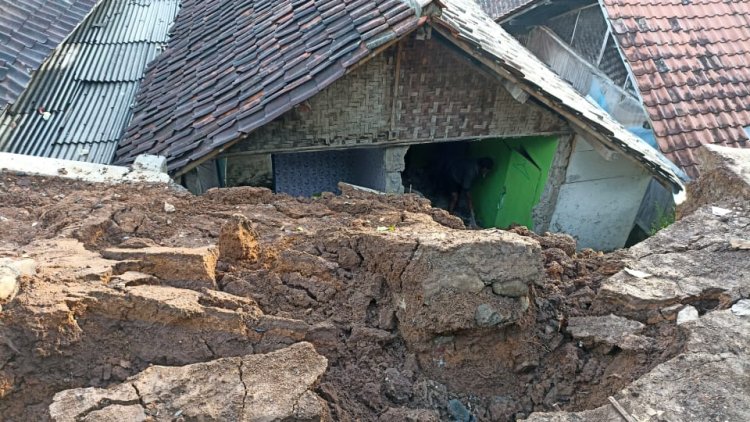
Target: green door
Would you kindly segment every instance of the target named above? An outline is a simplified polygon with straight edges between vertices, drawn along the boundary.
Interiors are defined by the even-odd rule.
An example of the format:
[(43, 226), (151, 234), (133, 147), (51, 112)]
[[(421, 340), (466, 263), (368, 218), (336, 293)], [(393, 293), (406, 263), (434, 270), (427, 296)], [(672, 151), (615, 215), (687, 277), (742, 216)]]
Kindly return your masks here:
[(536, 165), (514, 149), (511, 153), (504, 185), (497, 206), (495, 227), (507, 227), (513, 224), (519, 224), (529, 227), (533, 226), (531, 212), (538, 199), (535, 194), (538, 192), (542, 177), (542, 172)]

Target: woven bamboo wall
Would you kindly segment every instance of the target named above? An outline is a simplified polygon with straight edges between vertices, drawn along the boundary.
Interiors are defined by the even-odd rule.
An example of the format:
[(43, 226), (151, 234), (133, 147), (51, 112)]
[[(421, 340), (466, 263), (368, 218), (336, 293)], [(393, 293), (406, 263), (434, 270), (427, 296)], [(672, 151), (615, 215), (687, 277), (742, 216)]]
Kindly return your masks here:
[(262, 152), (291, 151), (301, 149), (325, 149), (333, 147), (413, 142), (437, 142), (447, 140), (472, 139), (479, 137), (510, 137), (566, 131), (566, 124), (553, 113), (529, 102), (525, 104), (518, 103), (497, 80), (479, 70), (461, 55), (436, 40), (418, 40), (411, 38), (401, 45), (397, 99), (393, 102), (397, 48), (393, 47), (363, 65), (302, 105), (252, 133), (249, 137), (230, 149), (230, 153), (243, 151)]
[(412, 38), (404, 42), (402, 54), (397, 105), (395, 139), (405, 140), (412, 139), (417, 140), (471, 138), (493, 136), (521, 136), (529, 134), (560, 131), (565, 125), (554, 114), (531, 104), (522, 104), (516, 101), (496, 79), (479, 70), (460, 53), (434, 39), (422, 41)]

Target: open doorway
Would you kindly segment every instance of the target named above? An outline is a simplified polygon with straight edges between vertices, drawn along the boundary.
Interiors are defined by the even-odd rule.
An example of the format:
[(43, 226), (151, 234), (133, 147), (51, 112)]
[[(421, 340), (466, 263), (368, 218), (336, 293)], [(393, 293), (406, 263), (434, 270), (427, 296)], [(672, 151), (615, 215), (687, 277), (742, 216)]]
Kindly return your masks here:
[[(493, 167), (485, 176), (475, 178), (470, 190), (478, 226), (487, 228), (491, 227), (506, 228), (515, 224), (533, 228), (532, 213), (534, 206), (538, 203), (545, 186), (558, 142), (556, 137), (528, 137), (512, 139), (496, 139), (415, 145), (410, 147), (406, 157), (406, 168), (402, 176), (406, 192), (418, 192), (431, 200), (434, 206), (449, 210), (451, 203), (451, 190), (455, 190), (455, 184), (451, 183), (451, 163), (476, 160), (485, 157), (492, 159)], [(467, 196), (462, 191), (453, 213), (469, 222)]]

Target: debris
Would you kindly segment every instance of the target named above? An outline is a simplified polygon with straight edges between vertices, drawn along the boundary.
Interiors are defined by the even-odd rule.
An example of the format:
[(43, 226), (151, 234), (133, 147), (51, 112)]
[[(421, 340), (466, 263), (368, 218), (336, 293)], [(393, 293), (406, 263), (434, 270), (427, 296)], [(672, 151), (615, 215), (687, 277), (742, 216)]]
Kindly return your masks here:
[(677, 321), (676, 319), (677, 326), (688, 322), (698, 320), (699, 316), (698, 310), (694, 307), (690, 305), (686, 305), (677, 315)]
[(724, 208), (713, 206), (711, 208), (713, 215), (721, 217), (725, 216), (731, 213), (732, 211)]
[(222, 226), (219, 239), (219, 245), (220, 257), (222, 260), (239, 261), (254, 261), (258, 259), (260, 253), (260, 249), (258, 241), (258, 235), (252, 228), (250, 223), (246, 217), (240, 214), (235, 214)]
[(730, 242), (730, 248), (736, 250), (750, 250), (750, 241), (746, 240), (738, 239), (731, 239)]
[(173, 213), (176, 211), (176, 207), (173, 205), (167, 202), (164, 202), (164, 211), (167, 213)]
[(616, 346), (626, 350), (642, 350), (648, 348), (650, 343), (646, 337), (638, 336), (646, 327), (643, 323), (611, 314), (606, 316), (572, 317), (568, 320), (568, 325), (566, 330), (575, 340), (580, 340), (583, 345), (587, 347), (591, 347), (596, 344), (602, 344), (610, 346)]
[(631, 269), (627, 267), (623, 269), (625, 270), (624, 271), (632, 276), (642, 279), (649, 278), (647, 277), (652, 277), (652, 274), (647, 273), (642, 271)]
[(739, 301), (732, 306), (731, 310), (735, 315), (740, 316), (750, 316), (750, 299), (744, 299)]
[(609, 395), (608, 399), (613, 406), (618, 412), (625, 420), (627, 422), (638, 422), (637, 420), (624, 409), (614, 397), (610, 396)]
[[(79, 420), (105, 421), (115, 415), (114, 410), (122, 411), (120, 403), (128, 403), (142, 414), (146, 409), (152, 414), (170, 415), (188, 420), (329, 420), (327, 407), (324, 401), (312, 391), (327, 367), (327, 360), (316, 352), (310, 343), (299, 343), (265, 355), (257, 354), (219, 359), (185, 366), (151, 366), (122, 384), (107, 389), (93, 388), (66, 390), (56, 394), (50, 408), (51, 421), (64, 422)], [(136, 420), (147, 420), (143, 417)]]

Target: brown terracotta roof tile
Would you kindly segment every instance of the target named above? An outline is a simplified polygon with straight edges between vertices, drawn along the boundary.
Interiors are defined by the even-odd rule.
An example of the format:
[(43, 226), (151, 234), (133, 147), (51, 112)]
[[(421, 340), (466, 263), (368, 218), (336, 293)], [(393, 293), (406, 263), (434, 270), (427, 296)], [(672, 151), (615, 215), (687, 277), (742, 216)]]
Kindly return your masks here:
[(742, 127), (750, 126), (750, 0), (602, 0), (619, 44), (631, 68), (656, 134), (661, 150), (693, 177), (698, 175), (695, 158), (690, 150), (707, 143), (717, 143), (739, 147), (750, 147), (747, 135)]

